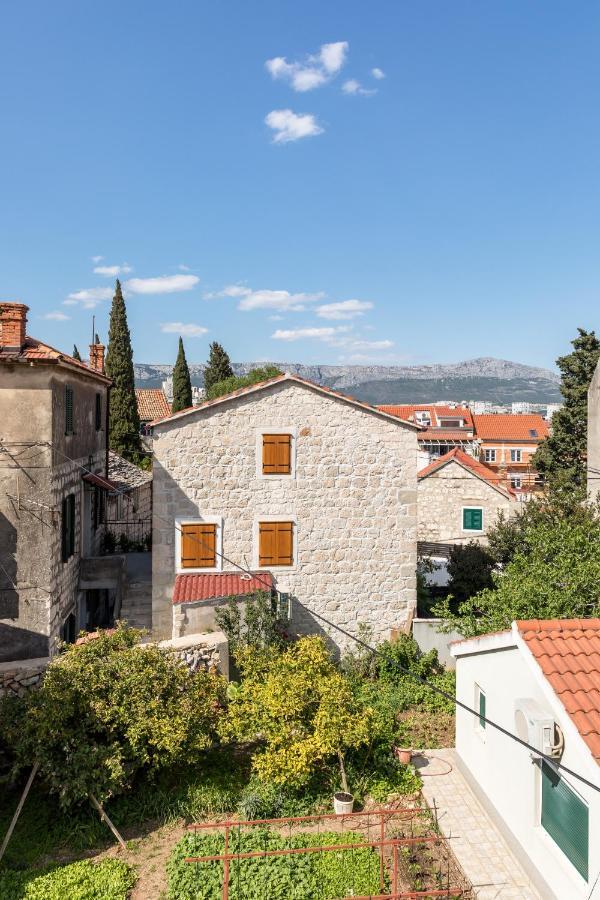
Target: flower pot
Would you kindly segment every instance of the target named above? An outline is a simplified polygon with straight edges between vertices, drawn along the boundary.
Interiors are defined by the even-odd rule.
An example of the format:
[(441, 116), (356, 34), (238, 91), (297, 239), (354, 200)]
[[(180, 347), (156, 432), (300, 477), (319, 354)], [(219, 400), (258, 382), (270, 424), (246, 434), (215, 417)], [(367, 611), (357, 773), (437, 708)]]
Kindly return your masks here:
[(341, 815), (351, 813), (353, 809), (354, 798), (351, 794), (344, 792), (339, 792), (334, 795), (334, 811), (337, 815)]
[(394, 753), (399, 762), (404, 765), (407, 765), (411, 763), (412, 755), (412, 750), (410, 749), (395, 747), (394, 749)]

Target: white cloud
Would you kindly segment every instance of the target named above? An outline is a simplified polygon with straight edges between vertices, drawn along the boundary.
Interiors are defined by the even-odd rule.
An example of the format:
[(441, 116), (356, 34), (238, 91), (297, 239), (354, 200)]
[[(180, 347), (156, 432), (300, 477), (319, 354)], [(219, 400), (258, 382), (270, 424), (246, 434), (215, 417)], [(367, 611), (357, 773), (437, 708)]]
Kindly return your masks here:
[(276, 57), (266, 61), (265, 66), (273, 78), (288, 81), (293, 89), (299, 92), (305, 92), (318, 87), (326, 83), (337, 74), (344, 64), (348, 49), (348, 42), (344, 41), (323, 44), (317, 54), (307, 56), (303, 62), (288, 62), (285, 57)]
[(340, 329), (335, 327), (308, 327), (299, 329), (285, 330), (278, 329), (270, 336), (276, 340), (281, 340), (289, 342), (305, 339), (310, 339), (329, 340), (334, 337)]
[(277, 314), (272, 315), (268, 316), (268, 320), (271, 321), (280, 321), (284, 320), (284, 316)]
[(344, 301), (326, 304), (318, 307), (316, 312), (319, 317), (332, 320), (339, 320), (350, 319), (364, 315), (365, 312), (373, 308), (373, 303), (368, 301), (363, 301), (353, 299)]
[(112, 295), (112, 288), (101, 288), (97, 287), (95, 288), (83, 289), (69, 294), (67, 298), (63, 303), (65, 305), (72, 305), (81, 304), (84, 308), (89, 309), (94, 308), (100, 304), (103, 300), (111, 299)]
[(162, 276), (147, 278), (134, 278), (127, 281), (124, 286), (128, 291), (134, 294), (163, 294), (172, 293), (190, 290), (198, 284), (199, 280), (198, 276), (180, 274), (182, 275)]
[(242, 311), (250, 311), (261, 309), (283, 311), (302, 311), (306, 309), (306, 305), (321, 300), (326, 296), (323, 292), (313, 293), (291, 293), (285, 290), (272, 290), (266, 289), (256, 290), (237, 284), (226, 286), (223, 290), (204, 295), (205, 299), (211, 299), (227, 297), (239, 300), (237, 308)]
[(350, 95), (371, 96), (377, 93), (376, 89), (365, 89), (357, 79), (350, 79), (343, 83), (342, 87), (342, 91), (346, 94)]
[(42, 318), (46, 320), (63, 321), (69, 320), (71, 317), (59, 311), (54, 311), (43, 315)]
[(273, 143), (283, 143), (292, 142), (306, 137), (320, 135), (324, 130), (318, 123), (313, 114), (298, 114), (289, 109), (271, 111), (265, 118), (265, 124), (274, 131)]
[(332, 342), (335, 346), (342, 347), (350, 351), (361, 351), (386, 350), (391, 349), (394, 345), (394, 341), (386, 340), (368, 341), (363, 339), (351, 337), (345, 338), (337, 338)]
[(188, 337), (200, 337), (207, 333), (208, 329), (202, 326), (192, 323), (170, 322), (161, 324), (161, 332), (166, 333), (174, 333)]
[(371, 75), (377, 80), (381, 80), (385, 78), (386, 77), (384, 72), (383, 72), (381, 68), (376, 67), (371, 70)]
[(190, 267), (186, 265), (182, 264), (179, 264), (178, 269), (181, 271), (185, 272), (189, 272), (190, 271)]
[(110, 277), (111, 276), (115, 277), (124, 274), (128, 274), (133, 271), (132, 267), (125, 263), (121, 265), (107, 266), (96, 266), (93, 270), (94, 274)]
[(100, 262), (104, 259), (104, 257), (100, 255), (96, 255), (98, 256), (92, 256), (91, 259), (94, 264), (98, 264)]

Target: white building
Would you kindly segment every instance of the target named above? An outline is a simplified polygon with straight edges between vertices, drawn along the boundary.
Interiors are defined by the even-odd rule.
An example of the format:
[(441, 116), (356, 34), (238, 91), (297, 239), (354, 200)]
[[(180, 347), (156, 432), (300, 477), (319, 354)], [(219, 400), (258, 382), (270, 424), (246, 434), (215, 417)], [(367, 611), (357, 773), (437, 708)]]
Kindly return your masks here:
[[(600, 619), (516, 621), (510, 630), (457, 642), (450, 647), (456, 660), (456, 699), (480, 714), (476, 716), (457, 706), (456, 751), (461, 770), (545, 900), (582, 900), (596, 896), (594, 889), (600, 868), (600, 791), (561, 769), (563, 765), (600, 788)], [(552, 758), (549, 762), (491, 726), (493, 721)]]

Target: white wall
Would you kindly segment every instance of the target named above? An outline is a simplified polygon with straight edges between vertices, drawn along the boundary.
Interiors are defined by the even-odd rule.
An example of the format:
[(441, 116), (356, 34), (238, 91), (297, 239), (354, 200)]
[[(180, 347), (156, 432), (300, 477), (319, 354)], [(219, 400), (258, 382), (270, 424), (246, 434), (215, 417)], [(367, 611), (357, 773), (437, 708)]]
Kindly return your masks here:
[[(589, 883), (585, 882), (559, 848), (540, 825), (541, 777), (539, 766), (532, 762), (530, 751), (488, 725), (484, 732), (478, 729), (474, 716), (457, 707), (456, 746), (459, 757), (549, 888), (559, 900), (587, 899), (600, 867), (600, 795), (570, 776), (565, 777), (565, 782), (589, 804)], [(474, 708), (475, 704), (475, 683), (486, 693), (486, 716), (515, 733), (515, 699), (531, 697), (551, 713), (565, 734), (565, 749), (561, 762), (600, 786), (600, 770), (556, 697), (539, 671), (539, 679), (522, 654), (528, 652), (515, 647), (508, 649), (457, 657), (457, 699)]]

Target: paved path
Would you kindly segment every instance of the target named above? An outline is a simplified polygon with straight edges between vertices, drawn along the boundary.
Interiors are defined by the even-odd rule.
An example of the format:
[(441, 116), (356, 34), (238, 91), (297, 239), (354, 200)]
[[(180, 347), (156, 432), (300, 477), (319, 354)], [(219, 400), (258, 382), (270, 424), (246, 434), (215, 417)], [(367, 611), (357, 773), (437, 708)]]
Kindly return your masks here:
[(453, 749), (427, 751), (413, 760), (423, 778), (423, 793), (430, 807), (436, 806), (439, 824), (466, 876), (472, 882), (477, 900), (541, 900), (540, 895), (534, 887), (497, 829), (456, 766)]

